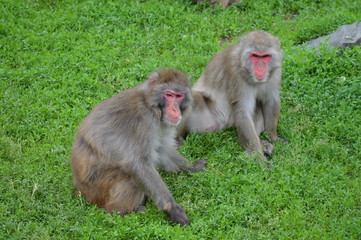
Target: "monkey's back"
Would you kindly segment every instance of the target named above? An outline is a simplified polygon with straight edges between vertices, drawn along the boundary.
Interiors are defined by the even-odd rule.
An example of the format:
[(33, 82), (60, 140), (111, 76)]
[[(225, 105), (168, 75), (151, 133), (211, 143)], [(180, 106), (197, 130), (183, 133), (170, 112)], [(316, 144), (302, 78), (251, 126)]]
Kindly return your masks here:
[(208, 98), (211, 99), (214, 104), (214, 113), (217, 117), (215, 118), (219, 121), (217, 123), (220, 128), (231, 126), (233, 122), (231, 111), (232, 111), (232, 107), (229, 99), (238, 92), (239, 85), (236, 78), (233, 73), (238, 66), (233, 66), (232, 63), (235, 62), (231, 59), (235, 57), (232, 53), (237, 47), (237, 43), (229, 47), (219, 51), (217, 54), (212, 57), (201, 77), (197, 80), (192, 89), (201, 93)]
[(122, 174), (122, 166), (126, 166), (127, 162), (138, 160), (143, 157), (145, 153), (149, 152), (152, 148), (154, 132), (160, 128), (159, 120), (157, 120), (157, 112), (150, 111), (144, 100), (145, 94), (139, 86), (125, 91), (118, 94), (109, 99), (102, 102), (95, 107), (83, 121), (78, 129), (72, 150), (71, 163), (73, 170), (73, 183), (82, 194), (86, 197), (89, 202), (102, 202), (102, 200), (96, 200), (94, 196), (104, 196), (104, 194), (99, 194), (98, 191), (105, 191), (113, 184), (121, 179), (129, 177), (124, 171)]

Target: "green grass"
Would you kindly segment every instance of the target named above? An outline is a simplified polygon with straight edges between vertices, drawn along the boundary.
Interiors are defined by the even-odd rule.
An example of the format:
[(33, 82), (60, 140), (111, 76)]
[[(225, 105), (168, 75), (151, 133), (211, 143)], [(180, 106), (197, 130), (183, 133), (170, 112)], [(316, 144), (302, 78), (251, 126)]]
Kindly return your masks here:
[[(229, 8), (210, 7), (206, 4), (192, 4), (190, 0), (164, 1), (148, 0), (121, 1), (25, 0), (2, 0), (0, 6), (0, 231), (0, 239), (361, 239), (361, 47), (343, 50), (322, 48), (318, 50), (305, 48), (303, 43), (316, 37), (330, 33), (342, 25), (361, 20), (361, 6), (358, 1), (344, 0), (327, 1), (295, 0), (276, 1), (268, 0), (246, 0)], [(92, 107), (120, 91), (141, 83), (154, 69), (175, 68), (190, 74), (193, 82), (199, 77), (210, 58), (218, 51), (236, 42), (243, 34), (256, 29), (266, 30), (280, 38), (285, 52), (282, 97), (282, 110), (279, 126), (280, 135), (290, 141), (289, 145), (277, 144), (272, 160), (274, 167), (272, 171), (264, 170), (245, 154), (237, 142), (234, 129), (230, 128), (217, 133), (194, 135), (188, 138), (180, 152), (192, 161), (201, 158), (209, 158), (207, 171), (196, 174), (162, 174), (177, 202), (185, 208), (191, 220), (191, 226), (183, 228), (169, 222), (164, 213), (158, 211), (153, 202), (147, 202), (147, 212), (128, 215), (124, 217), (111, 216), (73, 195), (72, 176), (69, 160), (71, 146), (76, 128)]]

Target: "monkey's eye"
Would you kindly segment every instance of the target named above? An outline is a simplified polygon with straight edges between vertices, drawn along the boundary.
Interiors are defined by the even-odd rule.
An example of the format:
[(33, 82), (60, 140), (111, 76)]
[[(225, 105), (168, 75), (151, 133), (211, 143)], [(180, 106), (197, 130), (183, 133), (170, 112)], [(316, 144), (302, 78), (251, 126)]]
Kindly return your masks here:
[(181, 92), (171, 91), (172, 90), (167, 90), (163, 92), (163, 96), (166, 98), (175, 98), (179, 100), (183, 99), (185, 97), (185, 93)]
[(176, 94), (176, 98), (184, 98), (184, 94)]

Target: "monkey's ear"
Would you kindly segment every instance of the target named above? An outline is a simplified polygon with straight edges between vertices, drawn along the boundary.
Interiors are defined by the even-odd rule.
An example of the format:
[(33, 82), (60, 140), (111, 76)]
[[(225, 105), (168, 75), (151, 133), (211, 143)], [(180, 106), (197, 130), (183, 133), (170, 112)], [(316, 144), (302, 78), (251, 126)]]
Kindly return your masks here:
[(159, 80), (159, 73), (157, 72), (153, 72), (149, 77), (148, 79), (148, 83), (151, 85), (154, 83), (158, 80)]

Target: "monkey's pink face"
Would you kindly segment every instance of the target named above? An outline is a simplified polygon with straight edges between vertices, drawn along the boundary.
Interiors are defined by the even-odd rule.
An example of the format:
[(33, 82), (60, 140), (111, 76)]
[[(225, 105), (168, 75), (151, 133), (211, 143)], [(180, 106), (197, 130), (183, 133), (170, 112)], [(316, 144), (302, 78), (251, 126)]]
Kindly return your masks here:
[(253, 51), (249, 53), (249, 58), (253, 65), (253, 74), (256, 79), (260, 81), (264, 80), (267, 74), (268, 70), (268, 65), (271, 60), (272, 60), (272, 56), (270, 53), (266, 52), (261, 53), (254, 51)]
[(163, 96), (166, 102), (164, 112), (164, 119), (168, 122), (172, 124), (178, 124), (182, 118), (182, 114), (180, 108), (180, 106), (185, 97), (185, 93), (183, 92), (178, 92), (170, 90), (167, 90), (163, 91)]

